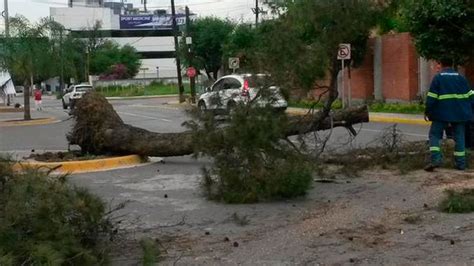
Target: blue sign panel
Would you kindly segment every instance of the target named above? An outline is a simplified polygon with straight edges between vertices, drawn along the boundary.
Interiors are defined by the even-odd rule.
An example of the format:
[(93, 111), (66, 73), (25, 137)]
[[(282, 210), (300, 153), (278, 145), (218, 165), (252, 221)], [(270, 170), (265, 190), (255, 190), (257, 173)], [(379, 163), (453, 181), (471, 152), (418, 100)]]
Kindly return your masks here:
[[(120, 29), (153, 29), (157, 28), (164, 29), (168, 29), (172, 28), (172, 15), (163, 15), (159, 16), (153, 15), (120, 15)], [(185, 24), (185, 14), (176, 14), (176, 21), (178, 26)]]

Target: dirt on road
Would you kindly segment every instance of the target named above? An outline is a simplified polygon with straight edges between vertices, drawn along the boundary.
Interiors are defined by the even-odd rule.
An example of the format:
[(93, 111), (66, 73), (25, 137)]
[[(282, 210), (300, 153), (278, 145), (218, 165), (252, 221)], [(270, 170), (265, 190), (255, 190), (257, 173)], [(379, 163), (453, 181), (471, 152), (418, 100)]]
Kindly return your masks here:
[[(128, 236), (130, 241), (144, 237), (155, 238), (162, 252), (161, 261), (162, 265), (379, 265), (383, 264), (396, 265), (474, 265), (474, 214), (448, 214), (439, 211), (437, 206), (444, 195), (444, 189), (474, 188), (474, 172), (463, 172), (445, 169), (441, 169), (433, 173), (418, 171), (405, 175), (400, 175), (393, 171), (377, 170), (363, 172), (359, 178), (336, 178), (333, 182), (325, 183), (315, 182), (313, 188), (304, 199), (274, 203), (264, 203), (252, 205), (223, 205), (219, 207), (234, 215), (224, 218), (210, 215), (207, 222), (195, 222), (188, 220), (174, 226), (136, 230)], [(130, 255), (124, 264), (134, 264)], [(118, 264), (124, 261), (117, 257)], [(209, 215), (204, 210), (202, 215)]]

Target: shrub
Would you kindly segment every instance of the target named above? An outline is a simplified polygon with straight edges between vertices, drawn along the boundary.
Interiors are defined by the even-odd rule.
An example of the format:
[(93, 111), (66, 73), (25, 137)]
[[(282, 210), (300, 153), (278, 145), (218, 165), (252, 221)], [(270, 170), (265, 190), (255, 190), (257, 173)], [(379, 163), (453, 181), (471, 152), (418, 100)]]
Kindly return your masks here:
[(439, 206), (442, 211), (450, 213), (467, 213), (474, 212), (474, 189), (465, 189), (461, 191), (447, 190), (446, 192), (445, 190), (446, 196), (442, 201)]
[[(11, 177), (4, 180), (0, 196), (0, 265), (92, 265), (103, 264), (107, 262), (107, 250), (104, 242), (113, 235), (113, 225), (106, 216), (105, 204), (101, 200), (84, 189), (69, 186), (66, 182), (64, 177), (51, 177), (37, 170), (30, 170), (21, 174), (13, 174), (8, 168), (2, 168), (2, 177), (6, 172)], [(4, 167), (7, 163), (1, 163)]]
[(213, 157), (212, 168), (203, 170), (203, 188), (209, 199), (222, 200), (228, 203), (248, 203), (274, 199), (291, 198), (304, 195), (310, 186), (312, 178), (311, 169), (303, 156), (289, 148), (287, 144), (282, 142), (287, 122), (286, 116), (276, 113), (270, 108), (254, 108), (242, 105), (236, 107), (229, 122), (223, 126), (213, 115), (206, 115), (200, 123), (190, 123), (195, 132), (196, 154)]

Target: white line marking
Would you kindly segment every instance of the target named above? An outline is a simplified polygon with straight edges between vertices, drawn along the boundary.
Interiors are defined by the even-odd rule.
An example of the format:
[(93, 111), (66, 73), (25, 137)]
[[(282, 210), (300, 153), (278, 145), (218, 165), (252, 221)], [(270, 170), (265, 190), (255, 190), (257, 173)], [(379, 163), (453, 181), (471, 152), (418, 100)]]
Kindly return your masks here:
[(172, 122), (172, 120), (165, 119), (163, 118), (154, 117), (150, 116), (140, 115), (135, 114), (126, 112), (117, 112), (117, 113), (130, 116), (145, 118), (151, 119), (158, 120), (158, 119), (166, 122)]

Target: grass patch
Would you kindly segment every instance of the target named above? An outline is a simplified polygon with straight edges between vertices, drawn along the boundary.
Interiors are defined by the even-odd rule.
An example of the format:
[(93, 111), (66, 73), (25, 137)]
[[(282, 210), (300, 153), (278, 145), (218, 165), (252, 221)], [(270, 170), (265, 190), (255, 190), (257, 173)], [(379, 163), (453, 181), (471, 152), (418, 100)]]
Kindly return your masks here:
[(423, 114), (425, 110), (425, 106), (424, 104), (414, 103), (383, 103), (375, 102), (377, 103), (373, 103), (369, 104), (369, 111), (371, 112), (392, 113), (413, 114)]
[[(367, 104), (370, 112), (390, 113), (413, 114), (423, 114), (425, 109), (425, 105), (416, 103), (390, 103), (375, 102)], [(290, 107), (303, 108), (313, 108), (319, 109), (323, 107), (323, 102), (317, 102), (305, 100), (299, 101), (290, 101), (289, 104)], [(332, 109), (342, 109), (342, 103), (339, 99), (332, 104)]]
[(445, 190), (446, 196), (439, 205), (440, 209), (444, 212), (451, 213), (469, 213), (474, 212), (474, 189), (465, 189), (461, 191), (449, 190)]
[(143, 256), (142, 263), (143, 266), (153, 266), (157, 264), (160, 253), (155, 241), (151, 239), (147, 238), (140, 240), (140, 245), (142, 249)]
[[(141, 96), (164, 95), (171, 95), (179, 93), (177, 85), (173, 84), (166, 84), (154, 82), (149, 85), (145, 86), (134, 85), (126, 86), (115, 86), (101, 87), (96, 89), (96, 91), (105, 97), (126, 97)], [(185, 85), (185, 93), (189, 94), (190, 90), (189, 85)]]
[[(290, 100), (288, 104), (290, 107), (301, 108), (312, 108), (319, 109), (323, 107), (324, 103), (322, 102), (317, 102), (308, 100), (292, 101)], [(335, 100), (332, 105), (332, 109), (342, 109), (342, 101), (338, 100)]]

